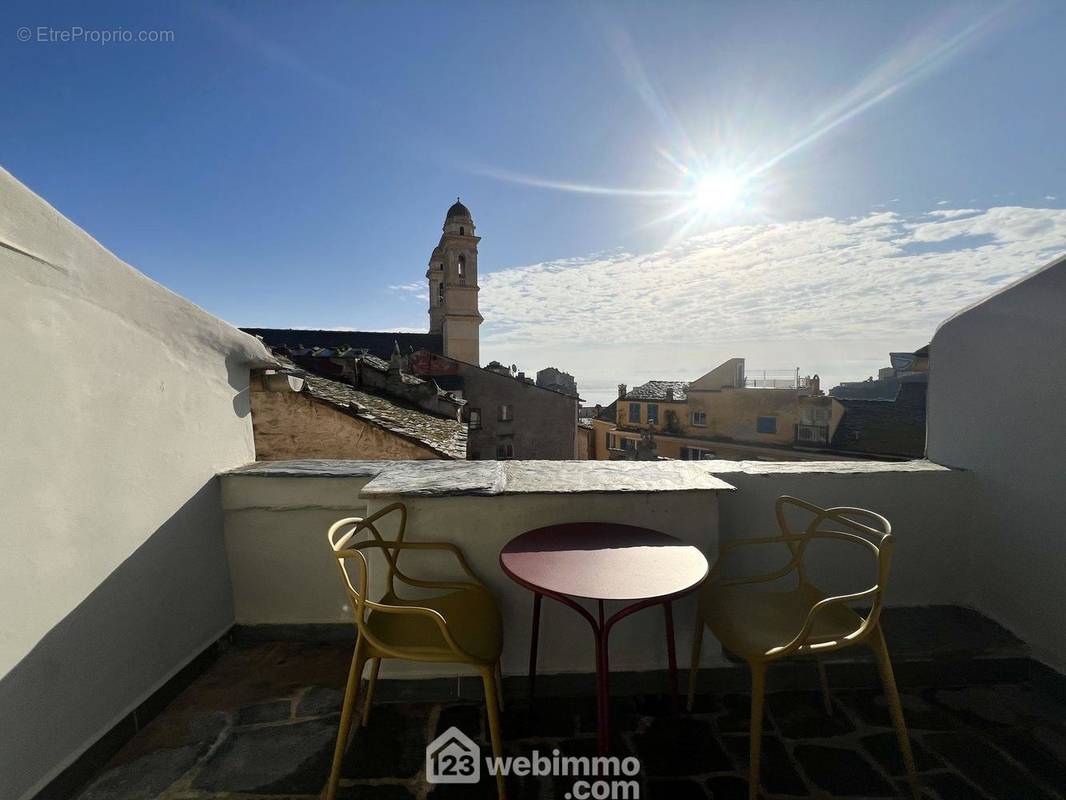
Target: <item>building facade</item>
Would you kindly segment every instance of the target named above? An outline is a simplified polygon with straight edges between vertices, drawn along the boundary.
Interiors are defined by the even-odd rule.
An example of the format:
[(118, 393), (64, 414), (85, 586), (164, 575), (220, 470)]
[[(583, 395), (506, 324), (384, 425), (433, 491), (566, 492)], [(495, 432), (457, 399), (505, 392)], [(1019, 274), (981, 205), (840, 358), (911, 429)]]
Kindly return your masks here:
[(576, 458), (578, 397), (538, 386), (524, 375), (495, 363), (483, 368), (446, 356), (422, 351), (409, 357), (409, 368), (414, 375), (427, 380), (433, 380), (443, 387), (452, 388), (466, 400), (462, 414), (469, 427), (467, 457), (472, 460), (497, 460), (520, 459), (568, 460)]
[(627, 457), (627, 451), (635, 451), (644, 433), (652, 432), (658, 456), (687, 460), (715, 458), (821, 459), (827, 456), (804, 451), (828, 445), (843, 414), (843, 406), (820, 393), (818, 377), (748, 378), (743, 357), (729, 360), (692, 382), (653, 380), (631, 390), (620, 384), (612, 425), (597, 424), (598, 437), (604, 438), (604, 447), (595, 447), (595, 458)]

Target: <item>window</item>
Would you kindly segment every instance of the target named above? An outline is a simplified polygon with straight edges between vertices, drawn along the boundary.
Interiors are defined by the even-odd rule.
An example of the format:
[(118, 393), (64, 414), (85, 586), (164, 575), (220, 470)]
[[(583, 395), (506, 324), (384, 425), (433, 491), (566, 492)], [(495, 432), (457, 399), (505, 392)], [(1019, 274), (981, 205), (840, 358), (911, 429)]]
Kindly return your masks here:
[(757, 432), (764, 434), (777, 434), (777, 417), (762, 416), (757, 418)]
[(464, 255), (460, 255), (457, 264), (457, 272), (460, 285), (465, 285), (466, 279), (466, 272), (465, 270), (466, 264)]
[(647, 418), (649, 423), (658, 423), (659, 419), (658, 408), (658, 404), (649, 403), (647, 407)]
[(513, 408), (512, 404), (501, 404), (499, 407), (499, 421), (513, 421)]
[(497, 444), (496, 453), (497, 460), (509, 460), (514, 458), (514, 451), (513, 440), (509, 438), (498, 440)]
[(629, 423), (639, 423), (641, 420), (641, 411), (639, 403), (629, 403)]
[(443, 304), (444, 298), (444, 285), (442, 281), (437, 287), (437, 304), (439, 305)]
[(681, 460), (701, 460), (714, 457), (714, 452), (703, 448), (683, 447), (680, 450), (680, 456)]
[(706, 427), (706, 412), (693, 410), (691, 413), (691, 424), (694, 426)]
[(465, 227), (461, 226), (459, 230), (459, 234), (462, 236), (463, 235), (465, 235)]
[(481, 429), (481, 412), (479, 408), (471, 408), (469, 411), (468, 423), (470, 429)]

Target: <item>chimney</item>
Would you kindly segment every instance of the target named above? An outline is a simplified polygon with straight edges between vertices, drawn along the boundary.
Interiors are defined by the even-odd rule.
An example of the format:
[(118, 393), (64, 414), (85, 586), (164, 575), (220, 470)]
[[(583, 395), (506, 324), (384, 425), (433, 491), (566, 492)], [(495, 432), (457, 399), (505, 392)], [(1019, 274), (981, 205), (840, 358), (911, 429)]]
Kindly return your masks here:
[(519, 382), (525, 382), (525, 374), (523, 371), (519, 371), (521, 372), (518, 372), (516, 377)]
[(627, 392), (627, 388), (626, 384), (618, 384), (618, 399), (624, 399)]
[(671, 385), (671, 387), (667, 387), (666, 392), (666, 399), (669, 403), (674, 401), (674, 389)]

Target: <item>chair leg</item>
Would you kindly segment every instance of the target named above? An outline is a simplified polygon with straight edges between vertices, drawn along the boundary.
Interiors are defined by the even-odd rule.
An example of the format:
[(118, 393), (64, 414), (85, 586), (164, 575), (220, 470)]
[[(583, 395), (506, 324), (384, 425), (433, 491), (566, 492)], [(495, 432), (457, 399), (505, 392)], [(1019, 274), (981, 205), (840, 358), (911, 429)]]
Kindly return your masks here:
[(833, 716), (833, 709), (829, 687), (827, 672), (824, 661), (820, 656), (815, 656), (819, 673), (824, 707), (827, 715)]
[(347, 746), (354, 708), (357, 701), (363, 668), (366, 660), (365, 652), (366, 646), (361, 634), (357, 639), (352, 659), (343, 702), (337, 740), (329, 779), (324, 800), (334, 800), (338, 786), (343, 758)]
[(913, 798), (919, 800), (919, 789), (912, 751), (907, 731), (887, 645), (882, 631), (879, 626), (868, 642), (878, 661), (884, 691), (891, 713)]
[(498, 703), (498, 707), (501, 712), (505, 710), (502, 680), (502, 662), (498, 660), (496, 663), (494, 672), (495, 676)]
[(692, 712), (694, 705), (697, 677), (704, 629), (704, 622), (702, 616), (697, 613), (696, 618), (696, 625), (693, 635), (689, 682), (687, 700), (687, 711)]
[(749, 785), (748, 794), (749, 800), (757, 800), (760, 787), (760, 765), (764, 708), (766, 664), (762, 662), (749, 662), (752, 678), (749, 765)]
[[(483, 681), (488, 724), (493, 753), (496, 758), (503, 758), (499, 710), (498, 706), (499, 702), (496, 690), (495, 679), (495, 667), (482, 667), (480, 669)], [(498, 800), (506, 800), (505, 781), (505, 776), (501, 773), (496, 776)]]
[(367, 693), (364, 702), (361, 723), (361, 727), (367, 727), (369, 715), (372, 703), (381, 660), (379, 657), (372, 660), (371, 670), (368, 682)]

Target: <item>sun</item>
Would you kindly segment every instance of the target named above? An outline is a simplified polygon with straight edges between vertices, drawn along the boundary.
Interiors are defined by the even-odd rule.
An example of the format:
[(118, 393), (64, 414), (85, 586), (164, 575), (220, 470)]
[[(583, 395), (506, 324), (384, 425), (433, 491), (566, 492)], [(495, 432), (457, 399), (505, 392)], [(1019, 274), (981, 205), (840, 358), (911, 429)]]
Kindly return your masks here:
[(695, 179), (690, 192), (691, 210), (705, 214), (717, 214), (733, 208), (738, 205), (744, 193), (745, 181), (741, 176), (729, 171), (721, 171), (702, 175)]

